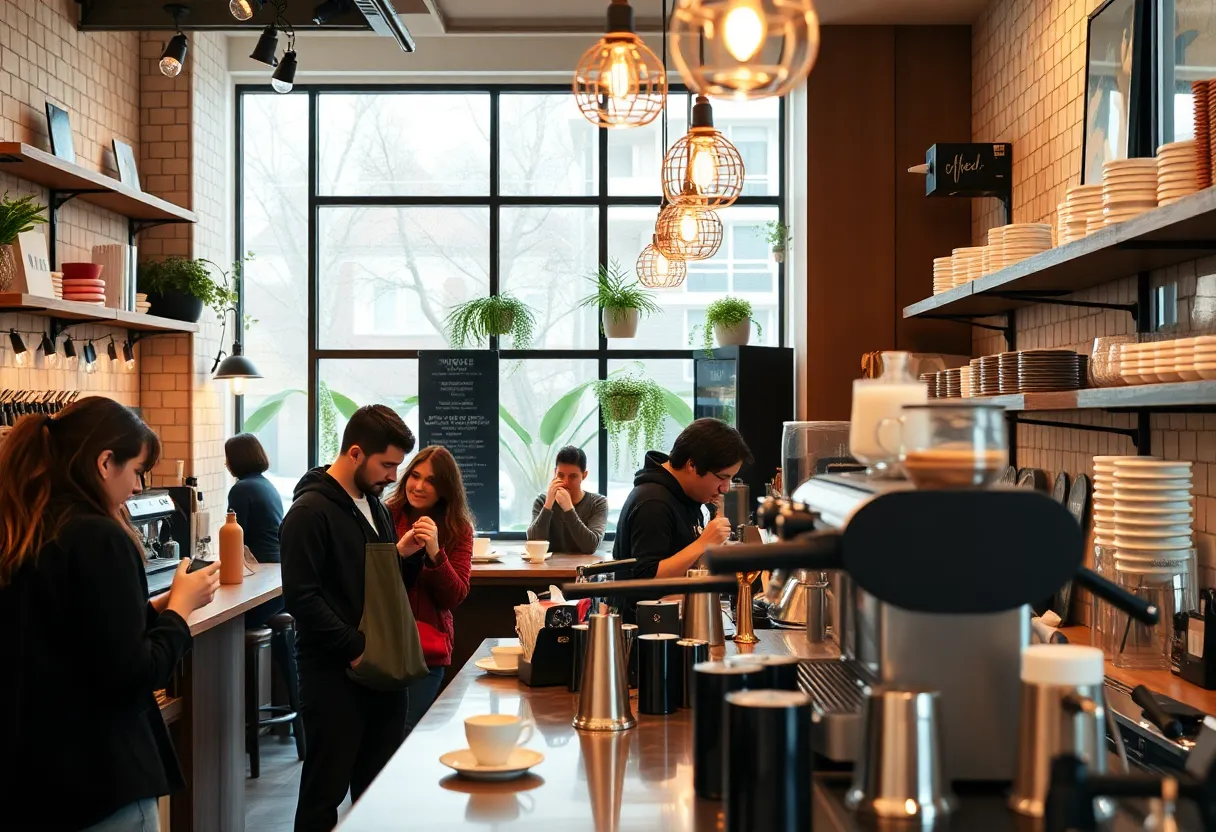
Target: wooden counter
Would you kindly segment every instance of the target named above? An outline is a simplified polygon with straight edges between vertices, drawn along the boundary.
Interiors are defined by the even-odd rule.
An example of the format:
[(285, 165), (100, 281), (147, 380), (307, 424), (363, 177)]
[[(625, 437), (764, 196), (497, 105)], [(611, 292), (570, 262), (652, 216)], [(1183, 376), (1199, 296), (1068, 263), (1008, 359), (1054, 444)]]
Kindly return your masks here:
[(491, 547), (493, 551), (501, 555), (501, 561), (494, 563), (474, 563), (471, 572), (471, 584), (491, 585), (520, 581), (529, 587), (538, 583), (557, 583), (573, 580), (576, 576), (576, 566), (603, 562), (611, 557), (611, 544), (603, 544), (595, 554), (569, 554), (555, 553), (541, 564), (533, 564), (523, 558), (524, 548), (523, 542), (508, 541), (496, 541)]
[[(693, 789), (691, 711), (683, 710), (665, 718), (636, 713), (636, 691), (632, 692), (638, 727), (621, 733), (577, 732), (571, 725), (579, 697), (560, 687), (528, 688), (513, 678), (491, 677), (469, 664), (465, 665), (342, 823), (339, 832), (386, 832), (404, 829), (451, 830), (482, 823), (498, 829), (623, 830), (708, 830), (721, 828), (722, 803), (697, 799)], [(536, 729), (527, 746), (544, 754), (546, 759), (522, 779), (501, 783), (480, 783), (461, 779), (438, 761), (442, 753), (467, 747), (462, 720), (484, 712), (518, 714), (535, 719)], [(801, 631), (761, 631), (757, 652), (805, 652), (805, 636)], [(483, 642), (473, 658), (485, 657), (500, 640)], [(730, 641), (724, 652), (739, 652)]]

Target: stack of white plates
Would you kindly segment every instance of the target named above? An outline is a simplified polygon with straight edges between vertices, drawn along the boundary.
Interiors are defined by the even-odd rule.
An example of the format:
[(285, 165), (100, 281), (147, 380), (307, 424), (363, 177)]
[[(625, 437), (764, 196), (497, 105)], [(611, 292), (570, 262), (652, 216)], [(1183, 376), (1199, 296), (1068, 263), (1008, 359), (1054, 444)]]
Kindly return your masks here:
[(1052, 249), (1051, 225), (1047, 223), (1018, 223), (1005, 226), (1002, 237), (1001, 256), (1003, 266), (1012, 265), (1034, 255)]
[(1199, 172), (1194, 139), (1162, 145), (1158, 151), (1158, 177), (1157, 200), (1159, 205), (1167, 205), (1176, 202), (1182, 198), (1199, 190)]
[(55, 298), (62, 299), (63, 295), (63, 276), (62, 272), (50, 272)]
[(1193, 503), (1191, 462), (1124, 456), (1113, 461), (1114, 527), (1115, 565), (1118, 572), (1139, 575), (1171, 575), (1189, 572), (1194, 553), (1192, 546)]
[(1066, 192), (1064, 215), (1060, 220), (1066, 239), (1061, 238), (1061, 243), (1084, 237), (1089, 231), (1088, 223), (1091, 218), (1095, 219), (1097, 224), (1094, 228), (1102, 226), (1102, 188), (1101, 184), (1071, 186)]
[(942, 257), (933, 259), (933, 293), (937, 294), (948, 290), (954, 287), (953, 266), (953, 259), (950, 257)]
[(1125, 384), (1145, 384), (1208, 380), (1216, 380), (1216, 336), (1207, 335), (1188, 338), (1122, 345), (1119, 357), (1120, 374)]
[(1157, 206), (1157, 161), (1154, 157), (1107, 161), (1103, 165), (1103, 224), (1109, 226), (1132, 218)]
[(1116, 504), (1114, 486), (1115, 462), (1126, 457), (1114, 456), (1094, 456), (1093, 495), (1093, 516), (1095, 539), (1096, 544), (1105, 548), (1113, 548), (1115, 544), (1115, 508)]
[(987, 255), (989, 260), (988, 264), (991, 272), (1001, 271), (1007, 264), (1004, 260), (1003, 249), (1003, 241), (1007, 226), (999, 226), (989, 229), (987, 236)]
[(972, 379), (972, 366), (969, 365), (959, 368), (960, 384), (960, 392), (962, 398), (969, 398), (973, 396)]
[(981, 275), (983, 247), (963, 247), (954, 249), (952, 253), (954, 286), (961, 286)]

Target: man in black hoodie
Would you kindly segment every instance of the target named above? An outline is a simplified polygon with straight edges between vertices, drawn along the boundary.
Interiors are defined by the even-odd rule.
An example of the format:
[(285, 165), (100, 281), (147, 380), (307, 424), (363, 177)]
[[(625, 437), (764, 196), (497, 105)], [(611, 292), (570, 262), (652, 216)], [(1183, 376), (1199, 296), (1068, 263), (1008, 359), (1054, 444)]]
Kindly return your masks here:
[[(385, 487), (396, 481), (398, 469), (415, 444), (414, 436), (396, 413), (381, 404), (359, 408), (346, 425), (339, 456), (331, 466), (310, 470), (296, 486), (293, 503), (281, 526), (282, 572), (286, 609), (295, 618), (303, 722), (307, 744), (295, 821), (295, 832), (328, 832), (337, 824), (337, 809), (349, 792), (356, 801), (404, 740), (407, 708), (407, 691), (378, 691), (359, 685), (346, 676), (346, 667), (357, 667), (363, 656), (365, 640), (358, 628), (363, 613), (365, 582), (365, 546), (370, 543), (398, 544), (391, 517), (379, 498)], [(421, 569), (421, 559), (413, 556), (400, 560), (402, 580), (410, 587)]]
[[(629, 576), (635, 579), (681, 577), (696, 564), (708, 547), (720, 545), (728, 539), (731, 529), (729, 520), (720, 513), (708, 521), (703, 511), (706, 504), (718, 503), (743, 465), (751, 461), (751, 453), (740, 433), (720, 420), (704, 418), (692, 422), (676, 439), (668, 456), (653, 450), (646, 454), (644, 466), (635, 476), (634, 486), (620, 511), (613, 551), (613, 560), (638, 559)], [(618, 602), (625, 622), (633, 623), (635, 604)]]

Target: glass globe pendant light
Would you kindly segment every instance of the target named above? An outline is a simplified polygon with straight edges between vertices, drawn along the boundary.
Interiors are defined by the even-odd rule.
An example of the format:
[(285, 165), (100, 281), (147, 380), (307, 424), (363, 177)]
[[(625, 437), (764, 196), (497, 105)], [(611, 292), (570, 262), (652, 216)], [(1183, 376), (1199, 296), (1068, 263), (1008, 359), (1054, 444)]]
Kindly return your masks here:
[(671, 21), (672, 57), (685, 83), (697, 93), (715, 97), (749, 100), (785, 95), (807, 77), (816, 59), (819, 46), (819, 21), (812, 0), (677, 0)]
[(737, 148), (713, 126), (712, 108), (706, 96), (699, 96), (692, 110), (691, 126), (688, 133), (672, 145), (664, 158), (662, 170), (662, 184), (664, 196), (669, 202), (678, 203), (684, 200), (687, 193), (694, 196), (697, 204), (705, 208), (722, 208), (733, 204), (742, 192), (745, 173), (743, 160)]
[(662, 63), (634, 31), (633, 9), (626, 0), (613, 0), (608, 8), (606, 34), (582, 56), (574, 75), (573, 90), (580, 112), (593, 123), (603, 128), (630, 128), (646, 125), (653, 121), (665, 107), (668, 86), (666, 72)]
[(652, 236), (652, 243), (646, 246), (637, 259), (635, 270), (640, 283), (649, 288), (674, 288), (683, 284), (687, 274), (687, 264), (684, 260), (670, 259), (658, 249)]

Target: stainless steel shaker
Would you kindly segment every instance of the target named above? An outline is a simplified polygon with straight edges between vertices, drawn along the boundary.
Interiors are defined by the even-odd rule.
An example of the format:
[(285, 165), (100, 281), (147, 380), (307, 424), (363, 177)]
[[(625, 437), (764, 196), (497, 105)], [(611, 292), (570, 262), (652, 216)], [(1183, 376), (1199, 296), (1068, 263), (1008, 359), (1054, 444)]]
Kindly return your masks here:
[[(725, 641), (720, 594), (716, 590), (687, 593), (683, 599), (681, 630), (681, 638), (703, 640), (712, 647), (723, 646)], [(709, 569), (695, 568), (687, 571), (687, 578), (709, 578)]]
[(588, 644), (577, 712), (572, 726), (579, 730), (602, 731), (622, 731), (633, 727), (637, 724), (630, 705), (627, 668), (620, 615), (608, 613), (588, 615)]

